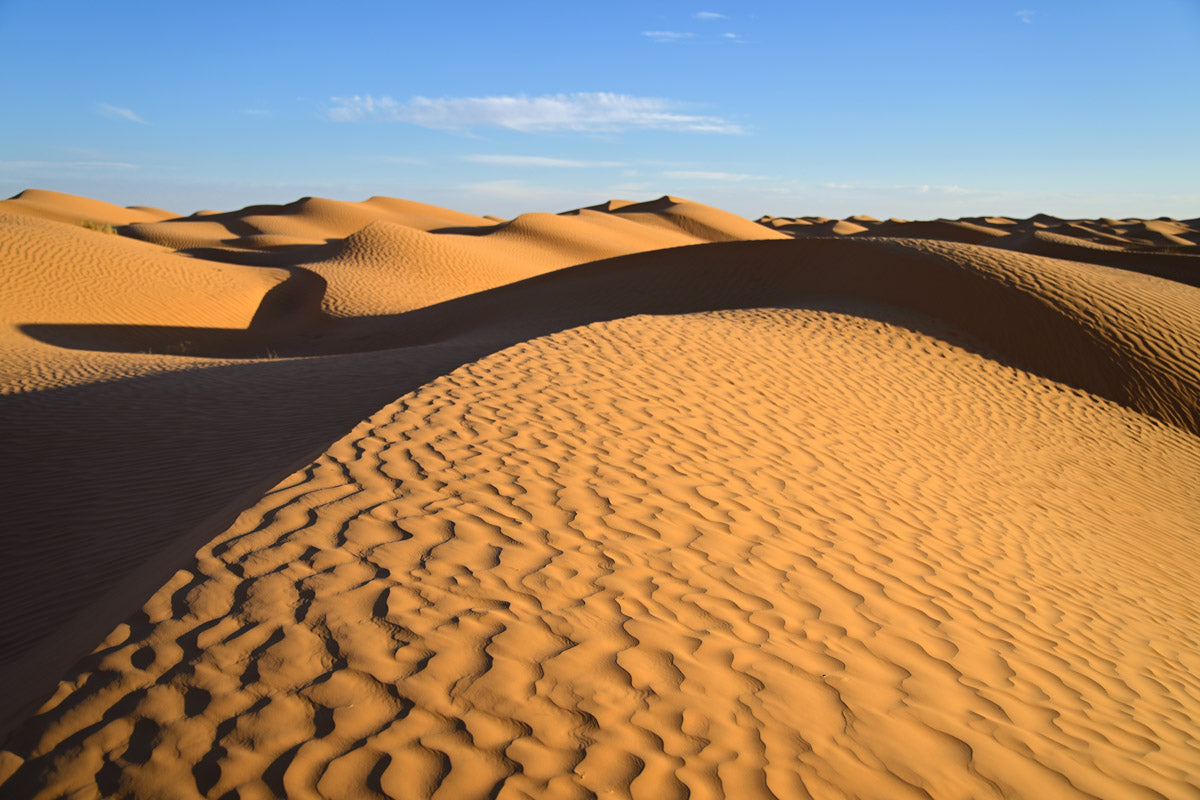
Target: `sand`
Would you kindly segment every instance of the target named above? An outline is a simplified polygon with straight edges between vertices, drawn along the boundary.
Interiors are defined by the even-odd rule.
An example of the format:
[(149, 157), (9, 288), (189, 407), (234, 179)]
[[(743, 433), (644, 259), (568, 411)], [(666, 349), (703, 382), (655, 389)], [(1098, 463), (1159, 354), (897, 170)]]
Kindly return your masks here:
[(0, 205), (0, 372), (9, 473), (4, 508), (0, 797), (1188, 797), (1200, 795), (1200, 618), (1194, 600), (1200, 588), (1200, 263), (1196, 225), (1170, 220), (971, 219), (924, 221), (764, 217), (759, 224), (672, 196), (499, 221), (384, 197), (353, 204), (319, 199), (186, 217), (33, 190)]

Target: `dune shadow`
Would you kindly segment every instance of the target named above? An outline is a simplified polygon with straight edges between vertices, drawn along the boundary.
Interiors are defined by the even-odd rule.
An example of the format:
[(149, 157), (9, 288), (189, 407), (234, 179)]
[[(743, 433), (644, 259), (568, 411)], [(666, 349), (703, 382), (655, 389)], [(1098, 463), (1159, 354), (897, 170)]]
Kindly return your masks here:
[(427, 232), (433, 234), (444, 234), (463, 235), (479, 237), (483, 237), (502, 230), (510, 225), (512, 221), (505, 221), (487, 225), (453, 226), (447, 226), (439, 228), (431, 229)]
[(1092, 264), (1134, 272), (1194, 287), (1200, 287), (1200, 255), (1195, 247), (1134, 245), (1116, 249), (1103, 249), (1089, 246), (1084, 240), (1076, 243), (1065, 236), (1054, 238), (1034, 232), (1012, 234), (985, 242), (987, 246), (1026, 254)]
[[(247, 330), (167, 326), (100, 324), (25, 324), (18, 327), (23, 333), (44, 343), (70, 349), (112, 352), (201, 356), (217, 358), (247, 358), (252, 349)], [(267, 346), (259, 350), (258, 357), (270, 357), (276, 354)]]

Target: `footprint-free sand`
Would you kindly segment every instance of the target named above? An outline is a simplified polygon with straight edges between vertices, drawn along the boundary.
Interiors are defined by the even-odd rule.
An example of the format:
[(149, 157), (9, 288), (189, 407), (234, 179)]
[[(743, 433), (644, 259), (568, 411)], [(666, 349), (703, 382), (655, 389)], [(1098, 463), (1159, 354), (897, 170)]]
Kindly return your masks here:
[(995, 217), (926, 221), (766, 217), (756, 222), (675, 197), (495, 220), (385, 197), (354, 203), (317, 199), (188, 216), (33, 190), (0, 204), (0, 417), (7, 464), (0, 541), (0, 797), (158, 798), (763, 798), (1200, 797), (1200, 223), (1193, 221)]

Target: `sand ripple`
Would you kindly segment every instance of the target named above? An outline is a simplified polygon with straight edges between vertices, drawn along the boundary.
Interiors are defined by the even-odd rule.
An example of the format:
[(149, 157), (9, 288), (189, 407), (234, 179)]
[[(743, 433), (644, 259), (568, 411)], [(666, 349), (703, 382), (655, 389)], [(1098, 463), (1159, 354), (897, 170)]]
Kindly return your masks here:
[(908, 326), (835, 311), (763, 309), (627, 318), (535, 339), (459, 369), (388, 405), (248, 509), (82, 663), (2, 755), (12, 796), (317, 797), (1185, 797), (1200, 793), (1195, 766), (1200, 714), (1196, 554), (1200, 445), (1187, 431), (947, 343), (928, 320)]

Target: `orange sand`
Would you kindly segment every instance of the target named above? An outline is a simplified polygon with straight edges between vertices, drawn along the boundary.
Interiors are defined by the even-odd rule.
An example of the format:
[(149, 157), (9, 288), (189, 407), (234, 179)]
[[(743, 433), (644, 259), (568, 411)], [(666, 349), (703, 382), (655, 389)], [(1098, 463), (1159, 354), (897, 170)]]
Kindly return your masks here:
[(760, 224), (673, 197), (499, 221), (384, 197), (353, 204), (319, 199), (188, 217), (33, 190), (0, 204), (0, 417), (11, 471), (3, 506), (0, 797), (66, 797), (1184, 797), (1200, 795), (1200, 620), (1194, 599), (1200, 591), (1200, 257), (1196, 221), (973, 218), (929, 221), (763, 217)]

